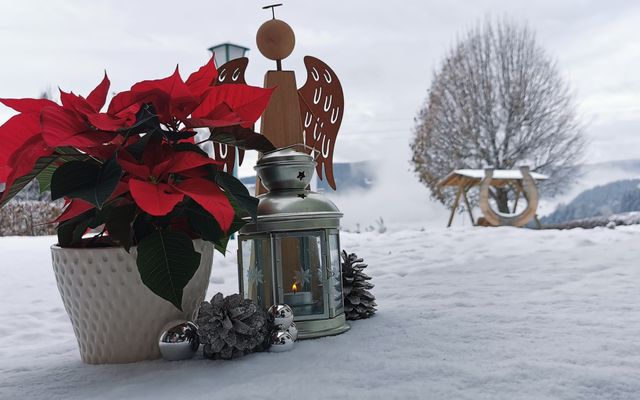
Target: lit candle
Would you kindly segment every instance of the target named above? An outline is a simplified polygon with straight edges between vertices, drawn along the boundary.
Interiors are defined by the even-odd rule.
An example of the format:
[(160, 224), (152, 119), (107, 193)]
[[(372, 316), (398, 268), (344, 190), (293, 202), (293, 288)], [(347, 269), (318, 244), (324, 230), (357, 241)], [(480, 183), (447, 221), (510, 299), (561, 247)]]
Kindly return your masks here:
[[(284, 299), (286, 304), (293, 308), (302, 308), (304, 313), (307, 309), (309, 305), (310, 307), (313, 303), (312, 292), (299, 292), (297, 284), (294, 282), (291, 288), (292, 292), (284, 294)], [(294, 316), (296, 311), (295, 309), (294, 309)]]

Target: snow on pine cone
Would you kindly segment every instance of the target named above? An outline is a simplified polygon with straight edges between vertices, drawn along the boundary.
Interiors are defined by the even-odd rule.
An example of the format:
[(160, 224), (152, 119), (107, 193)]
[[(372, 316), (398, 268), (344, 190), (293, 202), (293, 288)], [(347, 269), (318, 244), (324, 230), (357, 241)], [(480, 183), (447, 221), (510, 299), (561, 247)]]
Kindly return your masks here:
[(342, 257), (343, 261), (342, 266), (344, 305), (345, 314), (347, 320), (355, 320), (368, 318), (376, 312), (376, 306), (375, 297), (368, 291), (374, 287), (373, 283), (368, 282), (371, 278), (362, 271), (368, 265), (363, 263), (363, 259), (358, 257), (355, 253), (347, 254), (346, 251), (342, 251)]
[(227, 359), (236, 358), (252, 352), (265, 350), (269, 345), (269, 338), (273, 323), (267, 313), (259, 308), (250, 300), (244, 299), (238, 294), (229, 295), (225, 299), (222, 293), (218, 293), (208, 302), (203, 302), (200, 307), (197, 319), (200, 340), (203, 345), (203, 353), (205, 357), (213, 359)]

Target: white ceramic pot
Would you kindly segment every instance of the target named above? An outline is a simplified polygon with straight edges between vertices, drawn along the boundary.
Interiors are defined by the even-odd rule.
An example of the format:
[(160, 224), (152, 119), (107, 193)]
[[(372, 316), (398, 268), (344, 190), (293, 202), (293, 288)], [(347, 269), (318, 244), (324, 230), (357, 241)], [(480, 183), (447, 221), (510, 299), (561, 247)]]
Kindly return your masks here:
[(52, 246), (53, 265), (58, 287), (78, 341), (81, 357), (84, 362), (92, 364), (113, 363), (127, 363), (160, 358), (158, 339), (163, 329), (169, 322), (177, 320), (194, 320), (198, 309), (206, 293), (212, 268), (213, 244), (197, 239), (194, 243), (195, 250), (202, 254), (199, 268), (183, 291), (183, 313), (175, 308), (172, 304), (156, 295), (142, 283), (136, 264), (137, 248), (132, 248), (130, 253), (119, 247), (78, 249)]

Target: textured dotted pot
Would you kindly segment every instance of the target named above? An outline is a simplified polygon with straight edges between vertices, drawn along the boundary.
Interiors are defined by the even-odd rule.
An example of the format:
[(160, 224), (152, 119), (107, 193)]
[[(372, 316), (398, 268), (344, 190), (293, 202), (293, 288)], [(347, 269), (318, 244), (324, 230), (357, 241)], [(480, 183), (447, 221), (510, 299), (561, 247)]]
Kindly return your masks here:
[(142, 283), (136, 264), (137, 248), (132, 248), (130, 254), (120, 247), (80, 249), (52, 247), (52, 260), (58, 287), (77, 339), (82, 360), (91, 364), (116, 363), (129, 363), (160, 358), (158, 339), (162, 330), (169, 322), (177, 320), (194, 320), (199, 306), (204, 299), (208, 285), (212, 266), (213, 244), (197, 239), (194, 243), (195, 250), (202, 254), (199, 268), (184, 290), (182, 303), (184, 312), (180, 311), (167, 301), (157, 296)]

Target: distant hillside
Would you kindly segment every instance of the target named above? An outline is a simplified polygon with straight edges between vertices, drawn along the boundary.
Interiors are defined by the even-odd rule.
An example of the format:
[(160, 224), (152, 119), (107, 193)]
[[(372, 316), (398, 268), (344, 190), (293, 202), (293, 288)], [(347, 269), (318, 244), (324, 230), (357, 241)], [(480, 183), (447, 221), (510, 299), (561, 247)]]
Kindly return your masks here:
[(622, 180), (595, 187), (584, 191), (568, 204), (560, 204), (554, 212), (540, 220), (544, 224), (559, 224), (575, 220), (597, 217), (607, 217), (611, 215), (635, 211), (640, 211), (640, 179), (631, 179), (627, 180)]
[[(362, 162), (346, 163), (334, 163), (334, 177), (338, 191), (345, 191), (355, 189), (367, 189), (373, 186), (375, 181), (374, 165), (374, 161), (360, 161)], [(325, 180), (318, 180), (318, 191), (333, 191)]]

